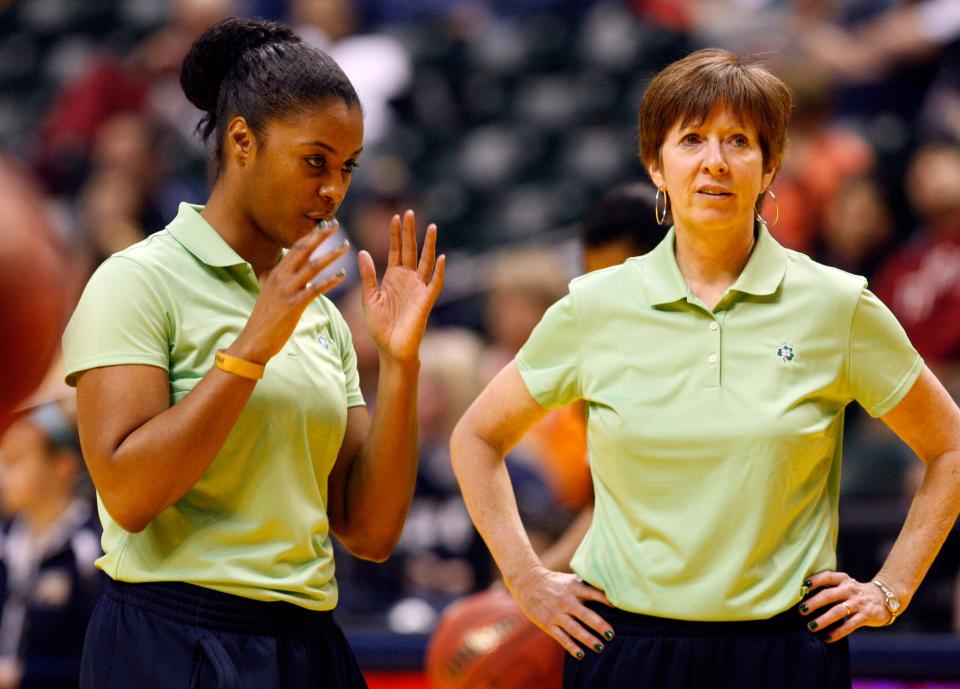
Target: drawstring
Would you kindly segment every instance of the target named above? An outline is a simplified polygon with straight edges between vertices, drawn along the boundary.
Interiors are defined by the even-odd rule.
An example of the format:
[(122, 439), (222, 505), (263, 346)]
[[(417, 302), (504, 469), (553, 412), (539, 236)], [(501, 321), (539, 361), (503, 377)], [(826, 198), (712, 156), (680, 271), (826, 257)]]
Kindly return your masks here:
[[(199, 641), (205, 655), (213, 667), (217, 678), (217, 689), (243, 689), (236, 669), (223, 646), (216, 637), (206, 635), (201, 637)], [(197, 671), (199, 676), (199, 665)]]

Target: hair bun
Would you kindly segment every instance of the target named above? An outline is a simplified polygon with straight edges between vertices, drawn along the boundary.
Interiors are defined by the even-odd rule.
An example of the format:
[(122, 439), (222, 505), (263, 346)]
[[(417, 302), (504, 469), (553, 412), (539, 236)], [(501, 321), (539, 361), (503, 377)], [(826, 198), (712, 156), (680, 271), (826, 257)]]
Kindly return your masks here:
[(221, 82), (244, 54), (267, 44), (299, 40), (288, 27), (276, 22), (259, 19), (250, 19), (233, 17), (225, 20), (207, 29), (191, 47), (183, 62), (180, 77), (181, 86), (189, 101), (203, 111), (211, 112), (215, 109)]

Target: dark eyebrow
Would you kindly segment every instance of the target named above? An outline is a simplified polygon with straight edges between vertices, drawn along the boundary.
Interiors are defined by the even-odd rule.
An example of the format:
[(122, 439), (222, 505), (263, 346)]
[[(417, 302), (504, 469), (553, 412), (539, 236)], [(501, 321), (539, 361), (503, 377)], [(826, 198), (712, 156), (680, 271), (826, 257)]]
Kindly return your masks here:
[[(302, 143), (301, 146), (306, 146), (317, 147), (322, 148), (332, 153), (336, 153), (336, 151), (333, 147), (326, 143), (321, 141), (311, 141)], [(353, 153), (351, 157), (356, 157), (360, 155), (363, 150), (362, 146)]]

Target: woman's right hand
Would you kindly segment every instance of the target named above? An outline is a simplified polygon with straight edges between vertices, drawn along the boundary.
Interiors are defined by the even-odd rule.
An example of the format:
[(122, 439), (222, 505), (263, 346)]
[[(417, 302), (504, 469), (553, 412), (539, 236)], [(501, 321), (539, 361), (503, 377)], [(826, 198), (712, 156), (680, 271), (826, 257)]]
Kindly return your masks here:
[(332, 289), (344, 279), (346, 273), (342, 270), (330, 277), (318, 278), (317, 274), (348, 251), (349, 243), (345, 240), (336, 248), (311, 259), (313, 252), (338, 229), (338, 224), (334, 221), (323, 229), (317, 228), (295, 242), (285, 256), (265, 276), (261, 276), (261, 291), (247, 324), (237, 339), (226, 352), (252, 362), (264, 364), (282, 348), (293, 332), (306, 306), (319, 295)]
[(613, 640), (614, 632), (611, 626), (598, 614), (584, 605), (584, 601), (594, 601), (610, 606), (609, 602), (603, 592), (585, 583), (573, 574), (555, 572), (542, 567), (537, 567), (505, 583), (524, 612), (531, 621), (551, 636), (574, 658), (580, 659), (584, 657), (583, 648), (598, 653), (603, 651), (605, 641)]

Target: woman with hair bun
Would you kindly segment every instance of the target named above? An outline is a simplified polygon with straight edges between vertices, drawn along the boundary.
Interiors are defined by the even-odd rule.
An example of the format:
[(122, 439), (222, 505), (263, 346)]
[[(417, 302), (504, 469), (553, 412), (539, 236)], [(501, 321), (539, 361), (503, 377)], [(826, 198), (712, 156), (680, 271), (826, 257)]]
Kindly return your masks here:
[(108, 259), (91, 278), (63, 337), (67, 382), (77, 385), (79, 431), (86, 460), (97, 491), (105, 554), (97, 563), (107, 576), (107, 591), (90, 621), (80, 686), (90, 689), (209, 687), (366, 687), (363, 677), (331, 612), (337, 602), (331, 534), (359, 557), (381, 562), (399, 539), (415, 482), (418, 352), (426, 321), (443, 283), (444, 257), (435, 255), (436, 227), (430, 224), (419, 257), (413, 212), (391, 219), (388, 264), (379, 282), (371, 255), (360, 251), (359, 264), (367, 325), (380, 353), (380, 372), (376, 411), (370, 416), (363, 405), (350, 333), (338, 310), (323, 295), (344, 278), (322, 272), (347, 250), (346, 242), (326, 252), (318, 248), (337, 228), (335, 216), (362, 148), (362, 113), (355, 91), (337, 64), (278, 23), (232, 18), (211, 28), (196, 42), (182, 64), (181, 83), (188, 98), (207, 113), (201, 123), (203, 137), (213, 137), (215, 180), (206, 206), (183, 205), (166, 229)]

